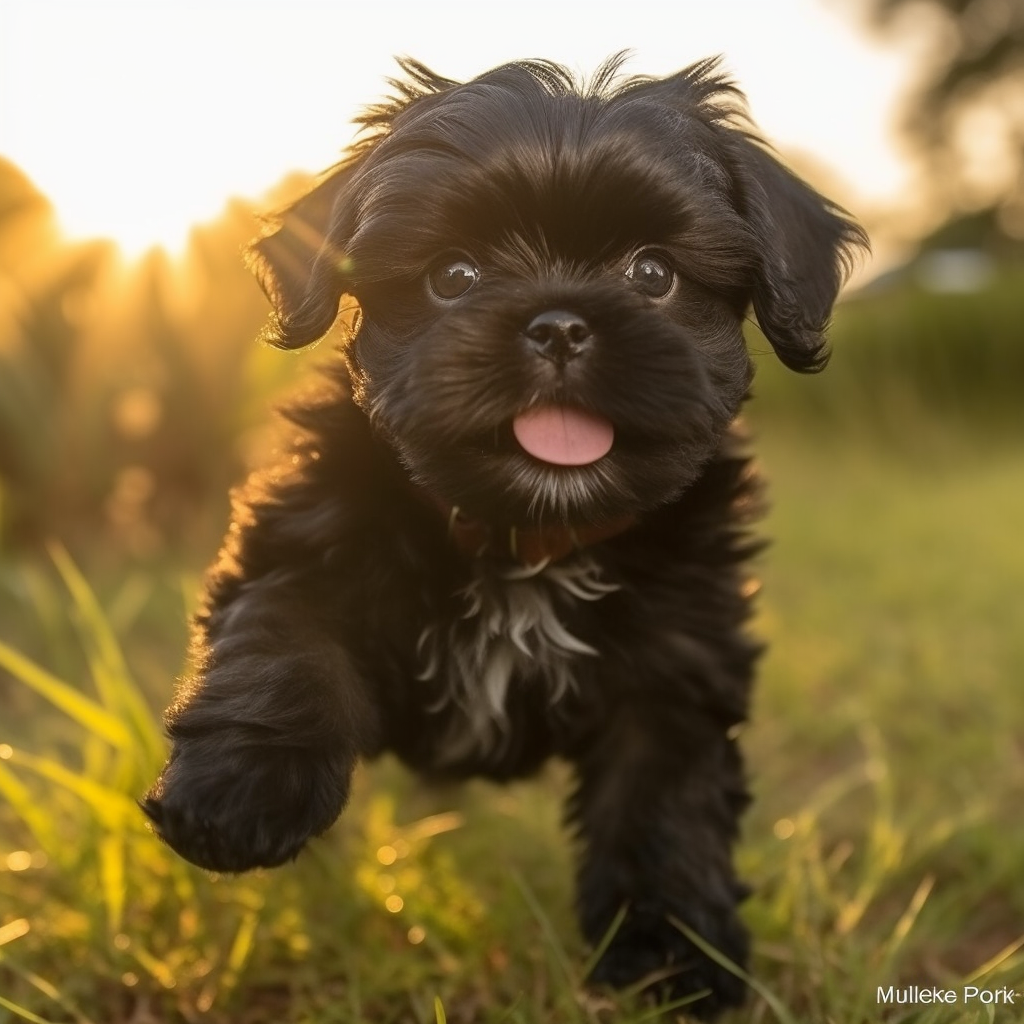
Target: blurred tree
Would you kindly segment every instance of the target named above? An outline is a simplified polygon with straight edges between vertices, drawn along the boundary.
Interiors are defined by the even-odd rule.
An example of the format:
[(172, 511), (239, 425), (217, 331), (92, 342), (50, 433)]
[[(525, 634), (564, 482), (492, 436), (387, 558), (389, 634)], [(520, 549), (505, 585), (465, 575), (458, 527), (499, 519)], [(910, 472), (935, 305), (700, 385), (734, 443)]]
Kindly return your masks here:
[(260, 461), (271, 440), (267, 424), (271, 397), (312, 363), (254, 344), (267, 312), (267, 304), (239, 255), (258, 228), (249, 204), (230, 200), (217, 220), (194, 228), (186, 252), (174, 259), (156, 248), (135, 262), (125, 262), (111, 241), (72, 243), (61, 234), (51, 204), (18, 168), (0, 158), (0, 557), (57, 537), (78, 552), (106, 545), (136, 554), (156, 553), (199, 536), (214, 518), (219, 535), (228, 486), (240, 478), (248, 461)]
[(951, 211), (987, 207), (997, 214), (1000, 227), (1010, 236), (1024, 237), (1024, 2), (1020, 0), (866, 0), (873, 26), (887, 34), (910, 28), (919, 37), (923, 31), (931, 40), (920, 82), (909, 98), (904, 123), (909, 137), (921, 147), (930, 186), (944, 206)]
[(79, 487), (81, 464), (73, 457), (67, 439), (82, 437), (83, 423), (69, 420), (76, 358), (75, 343), (94, 283), (112, 254), (113, 246), (99, 242), (70, 245), (61, 240), (51, 205), (14, 165), (0, 159), (0, 541), (46, 532), (56, 510), (72, 519), (80, 513)]

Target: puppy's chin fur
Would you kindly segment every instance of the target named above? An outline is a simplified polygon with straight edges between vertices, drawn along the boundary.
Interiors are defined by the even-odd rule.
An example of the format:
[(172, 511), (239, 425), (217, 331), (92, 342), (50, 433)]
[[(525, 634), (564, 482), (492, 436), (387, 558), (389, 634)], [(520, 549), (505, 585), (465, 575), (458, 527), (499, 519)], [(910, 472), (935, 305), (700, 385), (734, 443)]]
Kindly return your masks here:
[[(744, 633), (751, 606), (746, 563), (758, 546), (747, 534), (760, 490), (732, 426), (753, 376), (741, 329), (750, 307), (778, 358), (797, 371), (818, 371), (828, 358), (824, 331), (844, 273), (864, 236), (845, 214), (780, 165), (743, 119), (739, 95), (708, 60), (662, 80), (620, 77), (617, 58), (582, 86), (559, 66), (538, 60), (508, 65), (460, 85), (407, 60), (397, 96), (365, 114), (366, 137), (254, 246), (249, 260), (275, 309), (264, 340), (289, 349), (313, 342), (331, 328), (344, 295), (360, 314), (328, 375), (333, 385), (287, 412), (302, 433), (281, 464), (246, 485), (194, 626), (193, 672), (166, 716), (173, 754), (143, 806), (162, 838), (204, 868), (232, 871), (287, 861), (341, 812), (356, 761), (389, 750), (426, 775), (518, 777), (557, 755), (571, 762), (578, 781), (567, 812), (579, 840), (578, 907), (583, 934), (596, 945), (625, 909), (592, 977), (619, 986), (651, 980), (654, 993), (669, 1000), (704, 992), (693, 1012), (706, 1018), (743, 1000), (743, 984), (684, 936), (679, 920), (741, 967), (749, 950), (730, 853), (747, 795), (734, 729), (745, 717), (758, 647)], [(565, 422), (599, 423), (603, 442), (584, 465), (529, 454), (516, 418), (554, 406)], [(469, 516), (477, 536), (555, 531), (572, 540), (519, 565), (516, 548), (453, 543), (455, 513)]]

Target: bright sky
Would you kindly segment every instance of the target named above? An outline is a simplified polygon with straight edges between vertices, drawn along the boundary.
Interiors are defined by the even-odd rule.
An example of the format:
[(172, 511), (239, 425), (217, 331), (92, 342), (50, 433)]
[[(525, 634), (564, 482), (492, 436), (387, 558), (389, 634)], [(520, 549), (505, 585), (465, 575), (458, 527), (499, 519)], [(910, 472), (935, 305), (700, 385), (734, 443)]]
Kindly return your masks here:
[(648, 0), (640, 2), (430, 3), (293, 0), (1, 0), (0, 5), (0, 154), (16, 162), (54, 202), (65, 230), (74, 237), (114, 237), (131, 253), (157, 242), (180, 248), (191, 224), (217, 216), (228, 196), (259, 197), (290, 169), (317, 171), (332, 163), (354, 134), (349, 122), (360, 107), (382, 95), (395, 53), (413, 55), (449, 77), (468, 78), (498, 63), (526, 56), (548, 57), (587, 73), (612, 52), (628, 47), (636, 53), (627, 70), (660, 75), (717, 52), (746, 93), (760, 128), (779, 148), (806, 152), (837, 174), (848, 190), (838, 197), (849, 206), (893, 200), (907, 183), (892, 129), (895, 100), (904, 93), (911, 67), (906, 51), (879, 48), (856, 21), (859, 4), (829, 0)]

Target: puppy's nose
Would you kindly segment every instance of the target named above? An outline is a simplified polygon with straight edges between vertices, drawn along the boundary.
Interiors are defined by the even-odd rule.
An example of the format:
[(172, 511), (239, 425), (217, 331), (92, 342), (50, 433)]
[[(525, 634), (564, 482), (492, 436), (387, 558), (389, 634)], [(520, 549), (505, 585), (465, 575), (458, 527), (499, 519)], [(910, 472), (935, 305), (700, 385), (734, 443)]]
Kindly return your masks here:
[(543, 312), (534, 317), (525, 329), (524, 333), (534, 351), (542, 357), (558, 364), (563, 364), (578, 357), (590, 345), (592, 333), (588, 323), (579, 315), (568, 311), (555, 309)]

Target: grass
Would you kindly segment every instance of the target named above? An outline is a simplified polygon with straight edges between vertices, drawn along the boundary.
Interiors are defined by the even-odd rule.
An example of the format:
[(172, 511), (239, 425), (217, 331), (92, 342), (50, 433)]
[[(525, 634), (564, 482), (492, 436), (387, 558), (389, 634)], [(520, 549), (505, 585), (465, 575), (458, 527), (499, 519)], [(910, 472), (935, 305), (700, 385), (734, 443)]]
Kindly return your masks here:
[[(888, 452), (817, 438), (815, 445), (769, 437), (768, 462), (780, 503), (770, 526), (776, 542), (767, 567), (762, 631), (773, 639), (747, 750), (761, 768), (759, 796), (747, 834), (777, 836), (779, 844), (747, 844), (748, 874), (763, 881), (754, 931), (796, 960), (778, 987), (808, 1001), (802, 1020), (887, 1020), (874, 1004), (876, 984), (951, 979), (977, 971), (1024, 936), (1024, 901), (1018, 882), (1024, 836), (1015, 808), (1024, 777), (1024, 755), (1019, 743), (1024, 716), (1014, 685), (1024, 672), (1024, 550), (1018, 530), (1024, 519), (1024, 451), (989, 443), (972, 451), (970, 441), (947, 462), (945, 442), (925, 442)], [(1024, 978), (1022, 960), (1013, 953), (1000, 966), (1019, 985)], [(920, 1020), (965, 1020), (963, 1007)]]
[[(101, 602), (59, 548), (51, 571), (19, 571), (9, 588), (31, 606), (49, 644), (0, 646), (0, 702), (6, 709), (0, 731), (0, 1022), (314, 1024), (469, 1024), (633, 1024), (660, 1019), (641, 999), (584, 989), (587, 958), (572, 921), (570, 849), (560, 826), (559, 800), (567, 781), (558, 765), (530, 785), (425, 791), (390, 761), (361, 772), (352, 806), (332, 832), (289, 867), (239, 878), (211, 876), (173, 857), (149, 832), (133, 802), (153, 777), (164, 750), (153, 708), (168, 696), (137, 677), (169, 679), (177, 669), (183, 631), (178, 570), (131, 572), (97, 582)], [(766, 560), (758, 630), (772, 643), (745, 745), (757, 795), (739, 851), (742, 873), (756, 888), (744, 911), (755, 935), (754, 994), (735, 1024), (1009, 1021), (1024, 1019), (1011, 1008), (878, 1006), (877, 987), (912, 984), (1024, 990), (1023, 823), (1017, 810), (1024, 777), (1024, 709), (1016, 685), (1024, 675), (1024, 453), (1020, 446), (914, 434), (887, 446), (795, 421), (757, 426), (777, 505), (767, 529), (776, 541)], [(147, 646), (123, 654), (123, 638), (141, 635)]]

